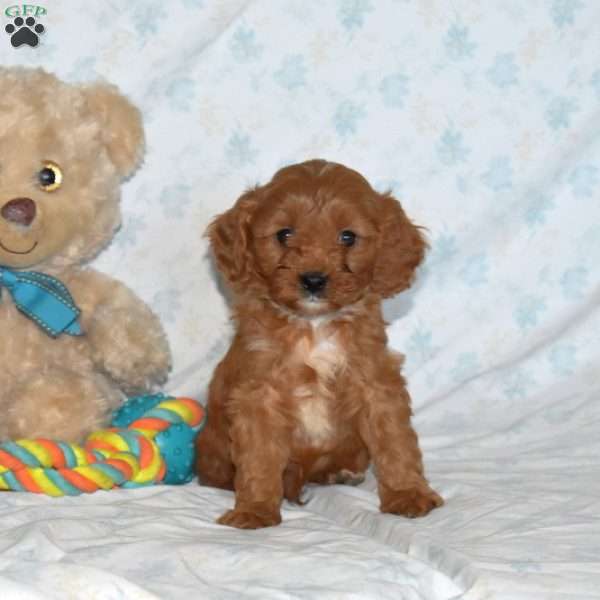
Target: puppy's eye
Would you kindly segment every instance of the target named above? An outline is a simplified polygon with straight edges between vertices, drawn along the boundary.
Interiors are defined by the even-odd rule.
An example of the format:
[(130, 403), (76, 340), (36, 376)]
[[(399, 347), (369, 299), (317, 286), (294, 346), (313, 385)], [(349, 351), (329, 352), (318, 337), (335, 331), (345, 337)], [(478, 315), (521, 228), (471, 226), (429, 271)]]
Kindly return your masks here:
[(63, 178), (62, 172), (59, 166), (55, 163), (48, 161), (44, 163), (44, 164), (42, 169), (37, 173), (37, 178), (40, 186), (44, 191), (49, 192), (55, 191), (57, 189), (61, 186)]
[(278, 231), (277, 230), (276, 236), (278, 241), (281, 245), (286, 246), (288, 241), (294, 233), (293, 229), (289, 228), (284, 228)]
[(345, 246), (349, 247), (354, 245), (356, 241), (356, 235), (353, 231), (347, 230), (343, 230), (339, 236), (339, 242)]

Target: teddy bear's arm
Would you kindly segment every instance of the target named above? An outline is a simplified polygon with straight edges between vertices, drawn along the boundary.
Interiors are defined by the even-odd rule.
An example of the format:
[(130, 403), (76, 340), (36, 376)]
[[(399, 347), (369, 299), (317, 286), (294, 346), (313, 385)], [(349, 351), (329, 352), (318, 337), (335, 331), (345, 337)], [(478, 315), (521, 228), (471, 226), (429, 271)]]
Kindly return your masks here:
[(82, 329), (90, 345), (92, 359), (98, 368), (106, 373), (127, 393), (138, 393), (150, 390), (156, 385), (162, 383), (166, 380), (171, 364), (171, 358), (166, 336), (158, 318), (147, 305), (122, 283), (91, 269), (79, 272), (68, 284), (82, 313), (81, 320)]

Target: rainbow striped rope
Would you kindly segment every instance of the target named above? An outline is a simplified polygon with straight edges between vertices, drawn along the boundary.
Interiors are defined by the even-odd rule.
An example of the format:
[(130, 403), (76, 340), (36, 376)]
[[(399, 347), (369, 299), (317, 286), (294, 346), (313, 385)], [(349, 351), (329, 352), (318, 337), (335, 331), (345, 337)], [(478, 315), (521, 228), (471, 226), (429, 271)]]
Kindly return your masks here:
[(25, 439), (0, 444), (0, 490), (26, 491), (54, 496), (75, 495), (120, 487), (137, 487), (162, 482), (174, 484), (188, 482), (192, 476), (195, 437), (205, 424), (205, 411), (198, 401), (188, 398), (175, 398), (157, 394), (132, 398), (112, 417), (115, 427), (90, 434), (83, 446), (45, 439)]

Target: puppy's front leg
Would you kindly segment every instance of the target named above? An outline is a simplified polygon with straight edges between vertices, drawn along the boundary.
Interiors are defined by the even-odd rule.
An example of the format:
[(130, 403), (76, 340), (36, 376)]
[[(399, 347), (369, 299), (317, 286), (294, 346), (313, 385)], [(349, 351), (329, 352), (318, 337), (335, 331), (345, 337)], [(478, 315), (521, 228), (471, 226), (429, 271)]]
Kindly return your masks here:
[(361, 432), (375, 465), (380, 499), (380, 510), (385, 513), (390, 513), (413, 517), (424, 516), (433, 509), (442, 505), (444, 500), (430, 488), (424, 476), (421, 455), (416, 434), (410, 423), (410, 399), (401, 378), (387, 385), (376, 383), (368, 395), (367, 409), (362, 425)]
[(254, 529), (276, 525), (281, 522), (280, 506), (283, 498), (283, 472), (288, 462), (290, 437), (284, 416), (277, 409), (277, 393), (269, 386), (260, 386), (260, 389), (247, 390), (239, 394), (239, 401), (233, 402), (234, 408), (230, 413), (230, 433), (232, 459), (235, 466), (235, 507), (221, 516), (218, 523), (244, 529)]

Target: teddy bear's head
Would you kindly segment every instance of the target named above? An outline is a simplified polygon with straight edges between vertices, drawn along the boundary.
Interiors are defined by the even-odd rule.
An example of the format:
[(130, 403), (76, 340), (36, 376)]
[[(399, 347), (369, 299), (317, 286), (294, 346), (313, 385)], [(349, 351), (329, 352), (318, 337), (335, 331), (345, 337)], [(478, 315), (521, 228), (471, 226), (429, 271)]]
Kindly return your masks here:
[(144, 135), (139, 111), (109, 84), (80, 85), (67, 84), (42, 69), (0, 68), (0, 265), (12, 268), (32, 268), (60, 269), (92, 258), (112, 237), (120, 222), (119, 197), (120, 183), (135, 170), (143, 155)]

